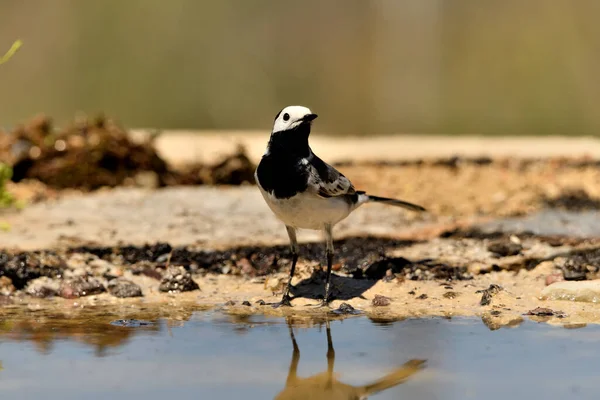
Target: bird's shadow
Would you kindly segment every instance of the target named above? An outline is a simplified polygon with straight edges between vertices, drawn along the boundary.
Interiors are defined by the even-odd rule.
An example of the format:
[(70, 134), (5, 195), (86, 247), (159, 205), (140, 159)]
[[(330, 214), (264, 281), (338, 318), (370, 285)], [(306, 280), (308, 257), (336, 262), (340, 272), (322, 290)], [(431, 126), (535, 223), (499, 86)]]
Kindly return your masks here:
[[(387, 250), (410, 246), (416, 242), (412, 241), (377, 237), (352, 237), (334, 241), (335, 253), (335, 260), (343, 265), (342, 270), (346, 273), (354, 273), (359, 272), (362, 278), (362, 269), (366, 265), (371, 265), (384, 257)], [(376, 284), (380, 276), (372, 279), (358, 279), (354, 277), (336, 275), (333, 271), (331, 278), (331, 299), (344, 300), (349, 300), (357, 297), (364, 298), (363, 294)], [(292, 296), (310, 299), (322, 299), (324, 295), (324, 286), (326, 279), (326, 273), (325, 268), (315, 269), (310, 277), (301, 281), (290, 289)], [(303, 244), (301, 248), (301, 258), (310, 261), (324, 261), (325, 251), (322, 243), (316, 242)]]
[(289, 333), (293, 348), (292, 356), (284, 389), (275, 396), (275, 400), (308, 399), (349, 399), (366, 398), (370, 395), (384, 391), (403, 383), (415, 374), (424, 368), (426, 361), (413, 359), (380, 378), (366, 385), (360, 386), (352, 386), (339, 381), (334, 373), (335, 355), (329, 320), (325, 320), (327, 341), (327, 370), (305, 378), (301, 378), (297, 374), (300, 358), (300, 349), (295, 338), (292, 325), (288, 319)]
[[(364, 298), (363, 294), (376, 284), (377, 280), (359, 279), (331, 274), (331, 300), (348, 300), (359, 297)], [(301, 281), (290, 289), (293, 297), (312, 299), (323, 299), (324, 295), (324, 286), (326, 278), (326, 272), (323, 270), (314, 270), (310, 277)]]

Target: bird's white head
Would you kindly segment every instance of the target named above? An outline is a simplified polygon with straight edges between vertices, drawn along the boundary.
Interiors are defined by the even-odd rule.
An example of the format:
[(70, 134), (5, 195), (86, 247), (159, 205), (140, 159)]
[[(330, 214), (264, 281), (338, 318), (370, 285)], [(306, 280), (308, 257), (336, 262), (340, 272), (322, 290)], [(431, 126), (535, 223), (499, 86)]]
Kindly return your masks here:
[(309, 108), (302, 106), (288, 106), (283, 109), (276, 115), (272, 132), (279, 132), (281, 131), (292, 130), (304, 124), (310, 126), (313, 120), (317, 118), (317, 115), (312, 113)]

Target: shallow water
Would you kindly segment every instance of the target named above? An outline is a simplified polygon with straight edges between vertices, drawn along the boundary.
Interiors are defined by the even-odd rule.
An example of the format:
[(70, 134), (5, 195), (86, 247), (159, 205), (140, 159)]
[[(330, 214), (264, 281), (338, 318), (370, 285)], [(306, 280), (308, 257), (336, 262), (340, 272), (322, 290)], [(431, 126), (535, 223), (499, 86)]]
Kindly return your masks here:
[[(148, 324), (124, 323), (109, 324), (114, 318), (109, 314), (88, 320), (32, 317), (0, 320), (0, 399), (163, 399), (168, 396), (180, 399), (272, 399), (284, 389), (294, 359), (293, 344), (288, 323), (284, 319), (260, 317), (233, 317), (214, 312), (195, 312), (186, 321), (160, 320)], [(378, 399), (535, 399), (596, 399), (600, 397), (599, 362), (600, 327), (592, 326), (570, 329), (527, 321), (517, 327), (491, 331), (478, 319), (428, 319), (378, 323), (362, 317), (311, 324), (305, 321), (292, 329), (299, 351), (297, 371), (301, 378), (328, 371), (328, 338), (335, 352), (329, 351), (329, 361), (342, 382), (358, 387), (379, 379), (412, 359), (426, 359), (426, 367), (410, 376), (406, 381), (371, 397)], [(280, 398), (346, 398), (312, 392), (309, 396)], [(299, 395), (301, 390), (317, 390), (299, 385), (286, 393)], [(336, 383), (319, 387), (339, 388)]]

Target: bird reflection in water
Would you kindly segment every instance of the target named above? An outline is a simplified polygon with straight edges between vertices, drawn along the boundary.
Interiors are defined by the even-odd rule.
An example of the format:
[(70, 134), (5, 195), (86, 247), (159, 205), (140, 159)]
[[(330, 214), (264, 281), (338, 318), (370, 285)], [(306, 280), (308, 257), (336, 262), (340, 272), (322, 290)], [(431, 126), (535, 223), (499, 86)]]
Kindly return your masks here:
[(324, 399), (335, 400), (367, 399), (369, 396), (391, 388), (402, 383), (425, 366), (425, 360), (411, 360), (378, 380), (363, 386), (353, 386), (340, 382), (334, 375), (335, 352), (333, 347), (329, 321), (326, 321), (326, 330), (328, 347), (327, 354), (327, 371), (307, 378), (298, 377), (297, 372), (300, 356), (300, 351), (296, 341), (291, 324), (287, 323), (293, 346), (293, 353), (285, 388), (274, 399), (279, 400), (311, 399), (316, 400)]

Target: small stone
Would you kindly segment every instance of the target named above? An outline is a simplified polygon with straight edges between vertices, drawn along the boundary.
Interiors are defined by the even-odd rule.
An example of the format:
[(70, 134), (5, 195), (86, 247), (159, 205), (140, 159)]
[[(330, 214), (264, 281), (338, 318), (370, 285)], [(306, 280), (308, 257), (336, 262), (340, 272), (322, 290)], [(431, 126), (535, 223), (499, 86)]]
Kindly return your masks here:
[(559, 312), (561, 311), (556, 312), (551, 309), (547, 308), (538, 307), (534, 309), (529, 311), (524, 315), (543, 316), (550, 316), (563, 314), (565, 313)]
[(509, 240), (505, 240), (499, 241), (489, 244), (487, 248), (490, 252), (500, 257), (504, 257), (518, 255), (522, 250), (522, 245), (513, 241)]
[(344, 303), (340, 304), (339, 308), (332, 311), (333, 314), (340, 315), (356, 315), (362, 313), (358, 310), (357, 310), (349, 304), (347, 303)]
[(391, 269), (389, 269), (386, 271), (386, 275), (381, 279), (385, 282), (391, 282), (393, 279), (394, 281), (395, 276)]
[(95, 270), (99, 274), (97, 275), (102, 275), (108, 272), (113, 266), (114, 265), (102, 259), (94, 259), (90, 261), (88, 265)]
[(112, 279), (108, 284), (108, 292), (115, 297), (122, 298), (139, 297), (143, 296), (142, 291), (140, 286), (128, 280), (124, 279)]
[(46, 276), (48, 273), (48, 267), (52, 267), (58, 273), (62, 271), (62, 266), (55, 256), (48, 254), (22, 253), (14, 256), (10, 256), (5, 253), (0, 253), (0, 270), (2, 270), (2, 275), (10, 278), (14, 287), (19, 290), (24, 288), (30, 280), (35, 279), (41, 276)]
[(428, 295), (426, 294), (421, 294), (421, 295), (416, 298), (422, 300), (429, 298), (428, 297)]
[(572, 281), (583, 281), (587, 279), (587, 271), (585, 270), (575, 270), (564, 268), (563, 271), (563, 280)]
[(94, 276), (102, 276), (108, 279), (112, 279), (120, 277), (123, 275), (123, 269), (113, 264), (102, 259), (93, 259), (88, 264)]
[(262, 306), (266, 305), (266, 302), (264, 300), (260, 299), (254, 303), (257, 304), (261, 306)]
[(10, 296), (11, 294), (15, 292), (16, 289), (12, 283), (11, 279), (5, 276), (0, 276), (0, 295), (6, 296)]
[(373, 299), (371, 304), (375, 307), (389, 306), (391, 303), (391, 299), (388, 297), (376, 294)]
[(452, 291), (449, 291), (445, 293), (444, 292), (443, 297), (449, 299), (453, 299), (459, 296), (460, 294), (460, 293)]
[(79, 270), (83, 269), (87, 266), (87, 262), (86, 258), (87, 258), (84, 254), (78, 253), (73, 253), (75, 254), (71, 254), (66, 260), (66, 263), (67, 267), (71, 270)]
[(482, 298), (481, 296), (480, 304), (481, 306), (485, 306), (490, 304), (493, 296), (503, 289), (502, 287), (496, 284), (491, 284), (488, 288), (484, 290), (479, 290), (475, 292), (478, 293), (482, 293)]
[(198, 285), (192, 278), (191, 274), (185, 270), (186, 269), (180, 266), (178, 267), (169, 267), (164, 276), (159, 287), (159, 291), (163, 292), (176, 293), (190, 291), (199, 289)]
[(591, 280), (589, 281), (569, 281), (557, 282), (545, 287), (541, 293), (542, 300), (564, 300), (596, 303), (600, 302), (600, 280)]
[(228, 275), (231, 270), (231, 266), (227, 265), (226, 265), (221, 268), (221, 273), (224, 275)]
[(238, 268), (240, 268), (241, 271), (243, 275), (254, 275), (256, 272), (256, 270), (251, 263), (247, 258), (243, 258), (239, 260), (238, 260), (236, 264)]
[(512, 243), (519, 244), (520, 246), (521, 242), (521, 241), (519, 237), (515, 235), (511, 235), (509, 238), (509, 239)]
[(225, 305), (226, 306), (233, 306), (237, 303), (235, 301), (231, 300), (230, 300), (226, 302)]
[(244, 306), (251, 306), (251, 303), (248, 301), (243, 301), (242, 304)]
[(56, 280), (46, 277), (41, 277), (30, 281), (27, 285), (25, 289), (25, 293), (31, 296), (39, 298), (43, 298), (52, 297), (57, 295), (60, 289), (60, 282)]
[(169, 260), (171, 259), (172, 253), (163, 253), (156, 258), (156, 263), (160, 264), (164, 264)]
[(98, 279), (91, 277), (78, 277), (76, 278), (68, 279), (61, 284), (59, 291), (59, 296), (69, 299), (92, 295), (101, 293), (106, 290), (102, 283)]

